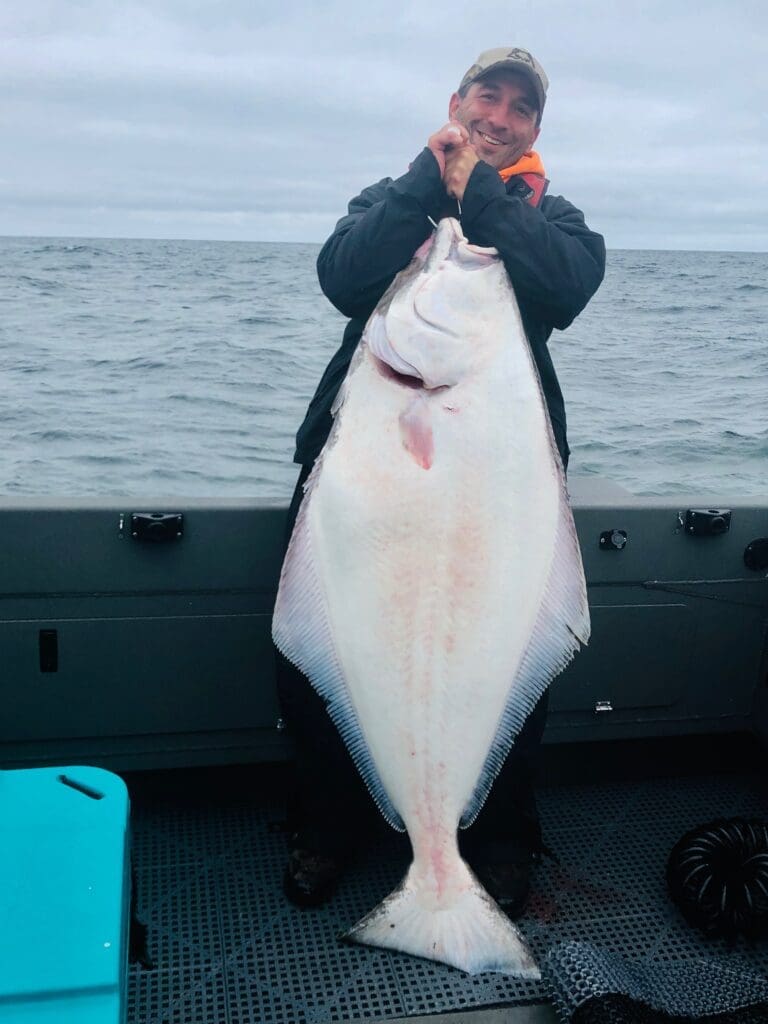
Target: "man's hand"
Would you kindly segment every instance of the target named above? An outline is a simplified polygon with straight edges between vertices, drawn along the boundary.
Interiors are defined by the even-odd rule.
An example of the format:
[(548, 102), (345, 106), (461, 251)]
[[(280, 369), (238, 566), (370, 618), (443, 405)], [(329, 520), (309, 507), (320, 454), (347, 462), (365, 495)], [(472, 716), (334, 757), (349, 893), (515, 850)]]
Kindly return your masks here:
[(441, 177), (444, 177), (446, 165), (446, 156), (457, 148), (465, 146), (468, 142), (468, 134), (465, 128), (457, 122), (449, 122), (436, 132), (428, 139), (427, 146), (434, 154), (439, 166)]
[(453, 148), (445, 153), (445, 167), (443, 175), (443, 180), (447, 193), (461, 202), (470, 176), (475, 166), (479, 162), (479, 158), (473, 146), (467, 144), (459, 148)]

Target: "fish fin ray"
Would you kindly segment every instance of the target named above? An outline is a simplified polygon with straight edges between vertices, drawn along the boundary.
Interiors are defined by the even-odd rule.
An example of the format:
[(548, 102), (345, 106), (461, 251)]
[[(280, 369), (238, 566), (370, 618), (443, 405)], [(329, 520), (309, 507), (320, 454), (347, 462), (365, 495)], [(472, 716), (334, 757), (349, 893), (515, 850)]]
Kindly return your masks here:
[[(343, 407), (349, 391), (349, 383), (354, 373), (362, 361), (364, 354), (364, 345), (358, 344), (353, 353), (346, 373), (338, 389), (331, 406), (330, 413), (334, 421), (329, 441), (335, 441), (334, 437), (337, 427), (337, 418), (340, 411)], [(309, 479), (305, 488), (305, 494), (309, 487)], [(322, 452), (319, 460), (322, 459)]]
[(503, 914), (466, 866), (462, 865), (468, 877), (462, 893), (448, 905), (431, 907), (424, 901), (415, 863), (399, 886), (344, 936), (346, 941), (396, 950), (451, 965), (470, 974), (494, 971), (512, 976), (538, 979), (540, 975), (532, 955), (522, 935), (509, 918)]
[(516, 737), (546, 689), (556, 676), (565, 669), (581, 646), (588, 642), (590, 633), (589, 611), (579, 543), (569, 504), (564, 480), (561, 476), (560, 503), (553, 560), (543, 598), (532, 634), (518, 667), (495, 735), (472, 795), (463, 812), (460, 823), (460, 828), (468, 828), (476, 819)]
[(372, 758), (341, 668), (328, 617), (326, 599), (316, 567), (309, 526), (309, 512), (311, 497), (320, 469), (319, 459), (305, 485), (305, 496), (299, 511), (283, 565), (272, 625), (272, 636), (277, 647), (310, 681), (313, 687), (325, 702), (328, 713), (341, 736), (369, 792), (387, 822), (398, 831), (405, 831), (405, 827), (384, 788)]

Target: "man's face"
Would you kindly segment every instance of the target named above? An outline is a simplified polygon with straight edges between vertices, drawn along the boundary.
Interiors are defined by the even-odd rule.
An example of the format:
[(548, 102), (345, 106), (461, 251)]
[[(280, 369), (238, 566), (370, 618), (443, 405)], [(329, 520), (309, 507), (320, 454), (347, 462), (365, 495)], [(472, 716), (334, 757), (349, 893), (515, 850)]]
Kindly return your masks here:
[(480, 158), (498, 170), (512, 165), (531, 147), (539, 135), (537, 101), (533, 88), (526, 76), (510, 70), (492, 71), (471, 86), (463, 99), (456, 92), (450, 99), (449, 116), (463, 125), (469, 131), (469, 140)]

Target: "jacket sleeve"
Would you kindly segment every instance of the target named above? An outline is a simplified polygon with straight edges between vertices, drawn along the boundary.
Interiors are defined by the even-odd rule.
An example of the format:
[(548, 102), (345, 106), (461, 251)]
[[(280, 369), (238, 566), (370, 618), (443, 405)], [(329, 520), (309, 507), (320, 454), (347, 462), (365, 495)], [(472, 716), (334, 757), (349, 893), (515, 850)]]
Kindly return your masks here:
[(437, 162), (430, 150), (425, 149), (415, 160), (406, 174), (396, 180), (386, 179), (368, 188), (350, 202), (347, 216), (341, 219), (320, 252), (317, 263), (318, 276), (322, 290), (339, 311), (349, 318), (367, 319), (397, 273), (406, 266), (432, 229), (428, 216), (437, 219), (445, 194)]
[(493, 168), (481, 160), (475, 167), (467, 184), (462, 205), (462, 225), (469, 240), (480, 246), (496, 246), (503, 260), (519, 301), (536, 310), (544, 321), (559, 329), (565, 329), (583, 309), (602, 281), (605, 267), (605, 247), (603, 237), (588, 228), (581, 212), (561, 197), (546, 197), (537, 209), (519, 197), (508, 195), (501, 179)]

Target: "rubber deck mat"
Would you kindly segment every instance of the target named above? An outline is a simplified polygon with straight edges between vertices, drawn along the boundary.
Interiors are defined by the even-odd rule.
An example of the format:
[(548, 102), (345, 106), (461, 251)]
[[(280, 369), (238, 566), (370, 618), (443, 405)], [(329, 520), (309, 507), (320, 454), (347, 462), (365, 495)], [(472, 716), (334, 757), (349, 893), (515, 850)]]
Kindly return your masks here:
[[(298, 910), (286, 902), (280, 887), (287, 851), (280, 804), (268, 806), (245, 793), (195, 797), (193, 782), (183, 798), (132, 793), (133, 841), (140, 916), (149, 928), (149, 949), (156, 969), (130, 968), (128, 1021), (132, 1024), (291, 1024), (388, 1018), (543, 1000), (545, 993), (540, 982), (516, 981), (494, 973), (470, 977), (454, 969), (404, 955), (339, 943), (338, 936), (367, 912), (399, 882), (408, 863), (407, 846), (393, 832), (347, 874), (332, 904), (316, 910)], [(547, 788), (539, 792), (545, 841), (560, 862), (544, 860), (537, 867), (531, 901), (519, 926), (540, 958), (553, 946), (574, 938), (630, 958), (673, 961), (705, 957), (768, 975), (768, 941), (754, 945), (705, 940), (687, 926), (666, 896), (664, 870), (669, 850), (685, 831), (718, 816), (768, 816), (765, 783), (750, 774)]]

